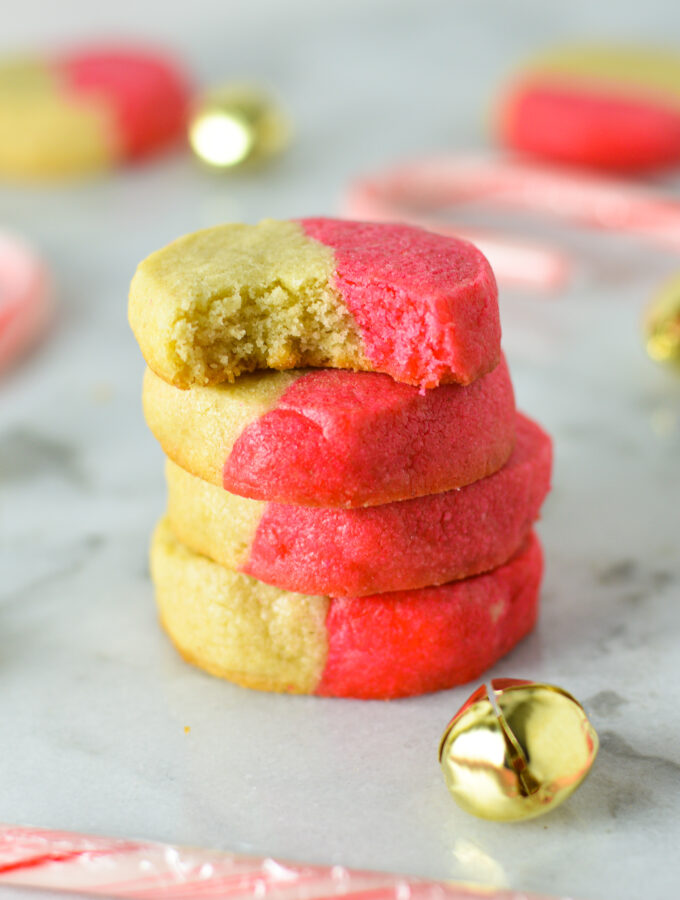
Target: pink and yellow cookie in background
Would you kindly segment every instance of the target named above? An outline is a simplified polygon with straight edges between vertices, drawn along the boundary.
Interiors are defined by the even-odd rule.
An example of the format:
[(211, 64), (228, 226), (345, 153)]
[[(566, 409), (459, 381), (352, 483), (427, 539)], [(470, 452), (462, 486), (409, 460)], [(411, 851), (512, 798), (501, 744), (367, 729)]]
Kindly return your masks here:
[(452, 382), (468, 384), (494, 369), (500, 358), (500, 330), (496, 282), (486, 258), (472, 244), (410, 226), (314, 218), (293, 221), (266, 220), (257, 225), (225, 224), (186, 235), (148, 257), (139, 266), (130, 287), (129, 320), (148, 365), (167, 382), (179, 388), (232, 381), (241, 374), (263, 368), (283, 370), (307, 366), (338, 368), (385, 373), (400, 382), (426, 388)]
[(680, 54), (666, 50), (630, 47), (577, 45), (554, 50), (539, 57), (518, 70), (501, 92), (495, 111), (497, 137), (506, 147), (547, 160), (620, 172), (644, 172), (680, 164)]
[(10, 367), (44, 332), (52, 312), (52, 298), (47, 269), (31, 248), (20, 239), (0, 232), (0, 373)]
[(533, 628), (537, 615), (543, 555), (537, 538), (531, 534), (523, 548), (508, 563), (484, 575), (436, 587), (344, 599), (287, 592), (228, 569), (192, 551), (177, 540), (164, 520), (155, 531), (151, 551), (151, 565), (161, 622), (184, 658), (213, 674), (253, 689), (367, 699), (390, 699), (446, 689), (477, 677), (507, 652)]
[(468, 386), (442, 385), (427, 391), (399, 383), (385, 375), (321, 369), (254, 373), (240, 376), (234, 383), (177, 390), (147, 369), (144, 380), (143, 403), (147, 423), (168, 457), (183, 469), (234, 494), (254, 499), (315, 506), (342, 507), (372, 506), (455, 489), (492, 474), (509, 459), (515, 440), (515, 405), (511, 378), (504, 358), (492, 372)]
[(77, 175), (105, 169), (158, 152), (177, 142), (185, 132), (190, 96), (188, 82), (180, 66), (156, 52), (118, 47), (93, 47), (50, 57), (7, 60), (0, 64), (0, 179), (38, 179)]
[(517, 445), (508, 463), (494, 474), (458, 490), (366, 508), (336, 509), (261, 502), (236, 496), (191, 475), (169, 461), (166, 470), (168, 485), (168, 522), (175, 536), (191, 549), (231, 569), (291, 591), (347, 597), (432, 586), (472, 576), (504, 564), (521, 547), (537, 517), (550, 486), (552, 450), (550, 437), (528, 418), (519, 415)]

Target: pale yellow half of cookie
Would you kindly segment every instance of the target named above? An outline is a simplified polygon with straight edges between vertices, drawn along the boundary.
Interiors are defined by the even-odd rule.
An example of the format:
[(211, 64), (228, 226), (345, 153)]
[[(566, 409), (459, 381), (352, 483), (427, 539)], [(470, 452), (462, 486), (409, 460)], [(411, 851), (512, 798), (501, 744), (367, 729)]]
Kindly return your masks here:
[(642, 46), (629, 46), (577, 44), (559, 48), (540, 54), (523, 67), (520, 77), (549, 77), (557, 83), (562, 79), (569, 84), (580, 84), (604, 87), (615, 94), (663, 99), (670, 105), (680, 106), (680, 57), (677, 52)]
[(169, 460), (166, 463), (166, 477), (168, 488), (168, 521), (176, 537), (196, 552), (200, 553), (231, 569), (239, 570), (248, 562), (255, 534), (267, 506), (266, 502), (240, 497), (194, 476)]
[(326, 662), (327, 648), (325, 621), (329, 602), (327, 598), (295, 594), (263, 583), (218, 565), (204, 557), (193, 553), (175, 538), (167, 522), (163, 519), (154, 533), (150, 552), (151, 569), (161, 621), (182, 656), (213, 674), (254, 689), (292, 693), (311, 693), (318, 684)]
[(112, 111), (95, 96), (70, 96), (62, 90), (55, 75), (39, 62), (22, 60), (0, 64), (0, 175), (16, 179), (67, 176), (111, 167), (115, 156), (114, 136), (116, 131)]
[(225, 461), (234, 445), (247, 426), (270, 410), (289, 385), (303, 374), (298, 370), (282, 372), (258, 372), (241, 376), (234, 384), (222, 384), (205, 387), (195, 385), (189, 390), (177, 390), (148, 368), (144, 376), (142, 396), (143, 410), (147, 425), (167, 456), (179, 466), (197, 476), (216, 485), (222, 486), (222, 473)]
[(149, 256), (137, 269), (130, 288), (129, 321), (147, 363), (162, 379), (180, 388), (231, 381), (241, 373), (258, 369), (290, 369), (299, 366), (332, 366), (338, 368), (371, 368), (363, 353), (361, 339), (353, 318), (330, 283), (336, 265), (332, 249), (306, 236), (299, 224), (291, 221), (265, 220), (258, 225), (228, 224), (188, 234)]

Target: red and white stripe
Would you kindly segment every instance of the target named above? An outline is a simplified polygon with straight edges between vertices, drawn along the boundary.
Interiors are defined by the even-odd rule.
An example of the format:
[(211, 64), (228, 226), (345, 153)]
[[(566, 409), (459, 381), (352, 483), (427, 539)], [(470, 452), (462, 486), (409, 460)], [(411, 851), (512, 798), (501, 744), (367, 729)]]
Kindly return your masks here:
[(42, 334), (51, 314), (51, 295), (46, 269), (42, 263), (25, 243), (6, 234), (0, 233), (0, 373), (7, 368)]
[[(436, 882), (382, 873), (352, 871), (340, 866), (324, 867), (281, 863), (269, 858), (249, 857), (229, 853), (185, 848), (169, 845), (94, 837), (70, 833), (0, 825), (0, 884), (145, 900), (207, 900), (214, 897), (223, 900), (328, 900), (337, 896), (354, 900), (473, 900), (481, 895), (478, 890), (449, 882)], [(530, 900), (529, 894), (486, 889), (482, 892), (486, 900)]]
[(597, 175), (491, 156), (444, 156), (415, 161), (374, 177), (359, 181), (352, 186), (346, 199), (345, 214), (360, 218), (404, 221), (471, 240), (486, 254), (499, 280), (542, 289), (559, 288), (568, 274), (569, 260), (563, 253), (550, 245), (518, 241), (492, 231), (470, 229), (443, 222), (431, 214), (476, 202), (499, 207), (535, 212), (557, 219), (647, 240), (674, 252), (680, 252), (680, 202), (636, 183)]

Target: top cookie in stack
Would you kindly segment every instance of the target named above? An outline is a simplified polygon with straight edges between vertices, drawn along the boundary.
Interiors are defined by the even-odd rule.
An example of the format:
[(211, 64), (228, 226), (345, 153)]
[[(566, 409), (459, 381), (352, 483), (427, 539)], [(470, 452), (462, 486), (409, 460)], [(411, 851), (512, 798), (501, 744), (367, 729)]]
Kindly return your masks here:
[(484, 257), (471, 244), (406, 226), (308, 219), (299, 221), (221, 226), (185, 236), (142, 262), (130, 287), (130, 321), (151, 371), (145, 376), (144, 403), (147, 421), (168, 456), (169, 511), (152, 544), (152, 567), (162, 620), (183, 655), (202, 667), (248, 686), (273, 690), (384, 698), (440, 689), (477, 676), (532, 628), (536, 616), (542, 552), (530, 529), (550, 485), (551, 441), (535, 424), (515, 412), (511, 381), (500, 351), (500, 330), (495, 279)]
[(160, 377), (179, 388), (233, 381), (240, 374), (258, 369), (285, 369), (313, 366), (386, 373), (399, 382), (427, 388), (454, 381), (466, 385), (495, 368), (500, 358), (500, 329), (495, 281), (487, 261), (474, 246), (415, 228), (324, 219), (307, 219), (296, 222), (264, 221), (257, 226), (225, 225), (187, 235), (147, 258), (138, 269), (131, 286), (130, 322), (148, 364)]

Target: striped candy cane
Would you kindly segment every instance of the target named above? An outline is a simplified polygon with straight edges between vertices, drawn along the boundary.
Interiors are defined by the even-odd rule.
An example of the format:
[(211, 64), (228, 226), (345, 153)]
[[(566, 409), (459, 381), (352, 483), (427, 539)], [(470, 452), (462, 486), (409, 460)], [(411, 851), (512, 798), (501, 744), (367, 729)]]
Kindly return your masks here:
[(27, 349), (30, 344), (40, 336), (49, 318), (51, 310), (51, 300), (46, 271), (31, 249), (21, 241), (0, 232), (0, 371), (6, 368)]
[(680, 202), (632, 182), (508, 159), (485, 156), (446, 156), (415, 161), (374, 177), (359, 181), (350, 188), (345, 205), (345, 214), (366, 219), (405, 220), (434, 230), (469, 238), (486, 254), (500, 280), (548, 290), (559, 288), (567, 276), (569, 261), (565, 255), (548, 245), (520, 242), (490, 231), (475, 231), (443, 224), (432, 212), (476, 202), (519, 210), (528, 210), (566, 221), (644, 239), (674, 252), (680, 252)]
[(284, 864), (268, 858), (259, 858), (152, 843), (118, 840), (12, 826), (0, 826), (0, 884), (145, 900), (261, 900), (328, 900), (340, 896), (352, 900), (476, 900), (531, 900), (525, 893), (476, 889), (447, 882), (436, 882), (380, 873), (352, 871), (339, 866), (327, 867)]

